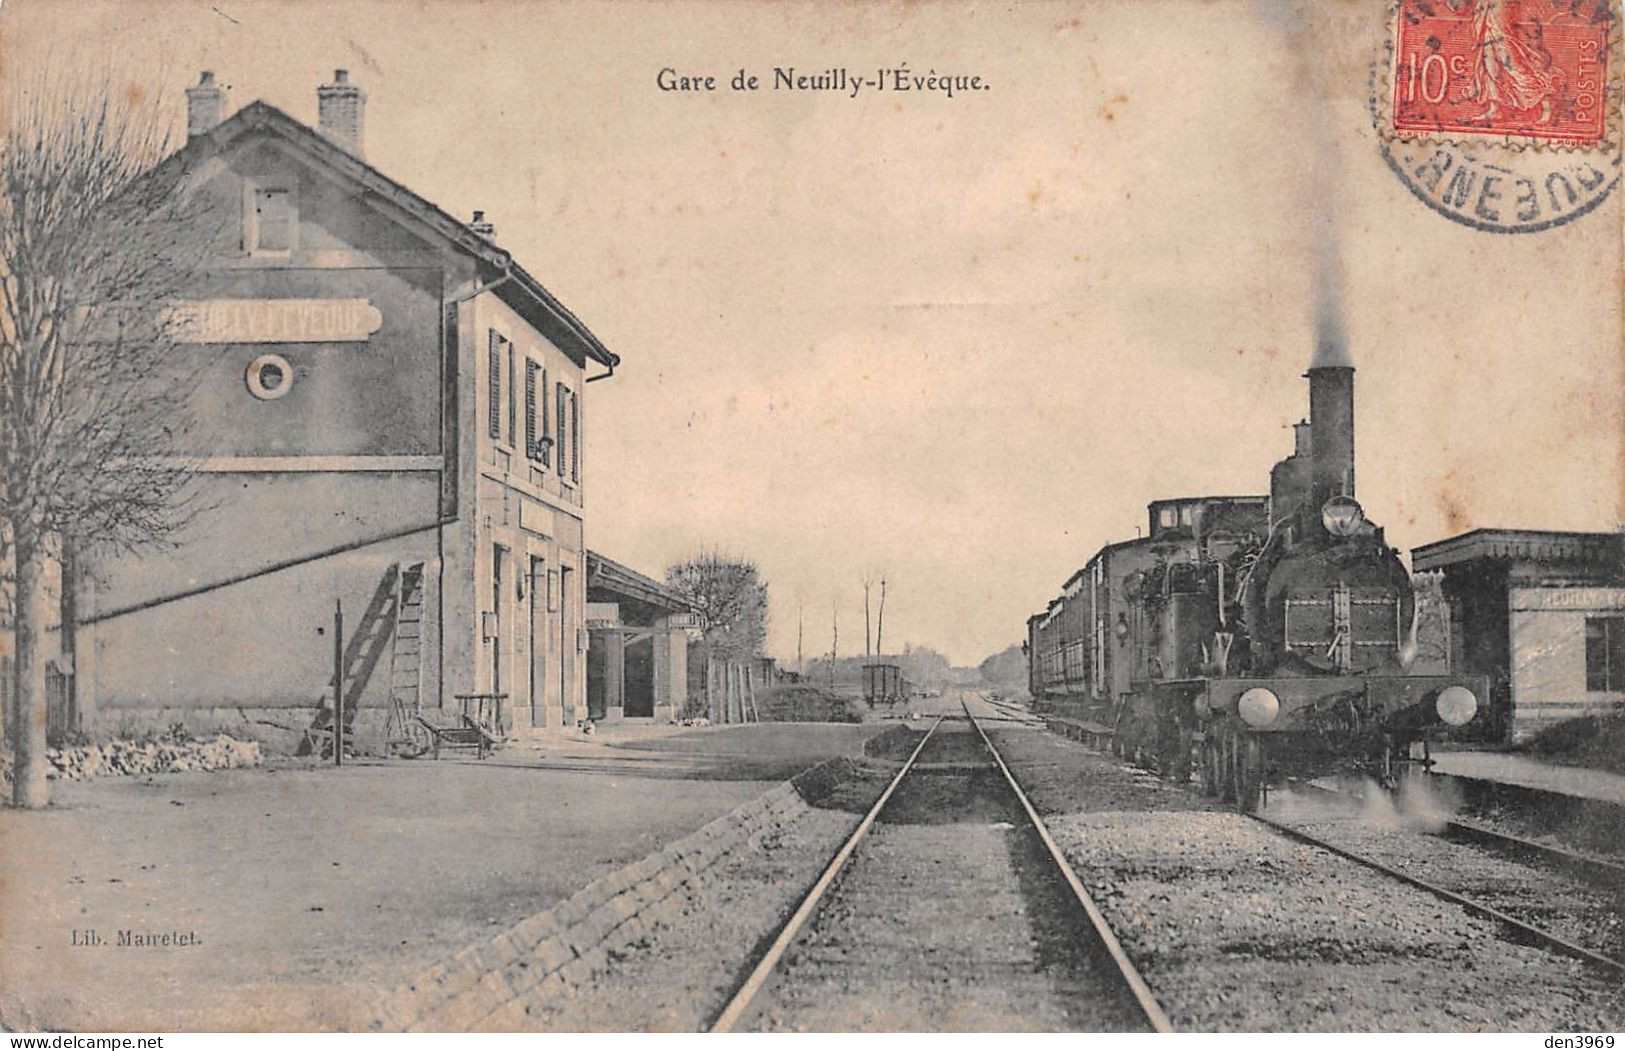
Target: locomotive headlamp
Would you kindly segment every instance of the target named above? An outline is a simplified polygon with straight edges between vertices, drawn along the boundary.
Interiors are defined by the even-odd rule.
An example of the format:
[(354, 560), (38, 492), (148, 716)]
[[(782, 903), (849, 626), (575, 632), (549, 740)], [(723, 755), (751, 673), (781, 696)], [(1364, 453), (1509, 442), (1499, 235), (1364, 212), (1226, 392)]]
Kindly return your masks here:
[(1263, 687), (1253, 687), (1242, 693), (1237, 702), (1237, 711), (1240, 718), (1250, 726), (1259, 728), (1269, 725), (1277, 718), (1280, 709), (1279, 698), (1270, 690)]
[(1354, 498), (1342, 495), (1332, 497), (1323, 505), (1322, 512), (1323, 525), (1329, 533), (1335, 536), (1345, 537), (1353, 535), (1364, 521), (1363, 510), (1358, 502)]
[(1440, 720), (1451, 726), (1461, 726), (1470, 721), (1476, 713), (1478, 706), (1478, 700), (1471, 690), (1458, 685), (1444, 688), (1435, 699), (1435, 708)]

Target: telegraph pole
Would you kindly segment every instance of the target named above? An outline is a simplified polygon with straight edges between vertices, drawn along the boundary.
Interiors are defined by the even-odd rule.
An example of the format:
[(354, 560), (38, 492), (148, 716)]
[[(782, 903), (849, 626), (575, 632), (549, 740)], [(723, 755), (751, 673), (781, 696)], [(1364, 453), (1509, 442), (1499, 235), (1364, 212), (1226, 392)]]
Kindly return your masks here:
[(838, 600), (832, 600), (832, 643), (828, 676), (829, 684), (833, 688), (835, 677), (835, 663), (838, 650)]
[(879, 609), (875, 637), (875, 647), (877, 656), (883, 653), (881, 642), (883, 628), (884, 610), (886, 591), (886, 579), (882, 577), (880, 583)]

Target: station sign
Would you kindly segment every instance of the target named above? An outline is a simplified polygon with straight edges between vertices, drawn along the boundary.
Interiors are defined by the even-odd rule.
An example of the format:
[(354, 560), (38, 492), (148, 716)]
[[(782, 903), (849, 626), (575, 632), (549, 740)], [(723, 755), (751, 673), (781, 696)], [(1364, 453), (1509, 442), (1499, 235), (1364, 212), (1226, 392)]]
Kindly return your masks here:
[(1596, 587), (1550, 588), (1517, 587), (1510, 590), (1511, 608), (1515, 611), (1558, 610), (1614, 610), (1625, 609), (1625, 588)]
[(367, 298), (342, 299), (220, 299), (177, 301), (165, 315), (176, 341), (199, 344), (254, 343), (363, 342), (382, 327), (382, 312)]

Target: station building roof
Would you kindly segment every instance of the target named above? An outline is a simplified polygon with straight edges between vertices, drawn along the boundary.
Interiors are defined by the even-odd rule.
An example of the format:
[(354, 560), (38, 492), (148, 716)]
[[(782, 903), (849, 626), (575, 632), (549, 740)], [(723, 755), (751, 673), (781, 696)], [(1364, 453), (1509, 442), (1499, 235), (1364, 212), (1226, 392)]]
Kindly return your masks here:
[(692, 611), (690, 605), (675, 591), (664, 584), (589, 549), (587, 553), (587, 588), (589, 601), (604, 602), (631, 603), (641, 607), (652, 617)]
[(198, 164), (227, 150), (236, 142), (259, 134), (273, 137), (338, 179), (348, 182), (357, 195), (390, 203), (429, 229), (456, 250), (477, 259), (487, 286), (530, 324), (569, 356), (584, 362), (588, 358), (614, 369), (620, 358), (605, 347), (593, 333), (509, 253), (432, 202), (390, 178), (340, 144), (263, 100), (254, 101), (208, 130), (193, 136), (167, 163)]
[(1533, 563), (1562, 563), (1593, 566), (1599, 571), (1625, 575), (1625, 533), (1577, 532), (1485, 528), (1478, 529), (1414, 548), (1412, 552), (1412, 566), (1419, 571), (1436, 570), (1472, 562), (1492, 560)]

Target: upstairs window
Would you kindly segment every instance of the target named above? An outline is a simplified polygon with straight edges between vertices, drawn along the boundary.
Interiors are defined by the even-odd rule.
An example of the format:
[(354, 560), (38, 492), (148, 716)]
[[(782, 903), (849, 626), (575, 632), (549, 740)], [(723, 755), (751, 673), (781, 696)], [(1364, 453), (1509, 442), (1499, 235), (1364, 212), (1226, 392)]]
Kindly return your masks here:
[(1588, 692), (1625, 692), (1625, 616), (1587, 618), (1585, 628), (1585, 658), (1586, 688)]
[(547, 408), (547, 372), (536, 362), (527, 358), (525, 362), (524, 411), (527, 458), (545, 466), (551, 463), (550, 450), (552, 440), (548, 430), (550, 417)]
[(502, 415), (503, 365), (506, 354), (506, 340), (492, 329), (488, 336), (488, 436), (494, 440), (500, 440), (502, 436)]
[(562, 382), (556, 386), (555, 397), (555, 407), (557, 426), (557, 445), (558, 451), (557, 468), (560, 478), (566, 478), (569, 472), (568, 453), (570, 437), (568, 433), (569, 413), (569, 390)]
[(544, 367), (540, 372), (538, 392), (541, 409), (540, 438), (540, 454), (538, 458), (544, 466), (551, 464), (554, 445), (552, 427), (552, 415), (548, 407), (548, 372)]
[(511, 340), (503, 340), (506, 356), (508, 387), (507, 412), (507, 431), (506, 440), (510, 448), (517, 448), (518, 434), (518, 348)]
[(526, 454), (528, 459), (535, 460), (539, 459), (540, 437), (537, 432), (537, 387), (539, 367), (535, 362), (527, 358), (525, 364), (524, 405)]
[(247, 248), (250, 254), (287, 254), (293, 250), (297, 221), (297, 198), (292, 188), (285, 186), (251, 186), (249, 194), (246, 239)]

